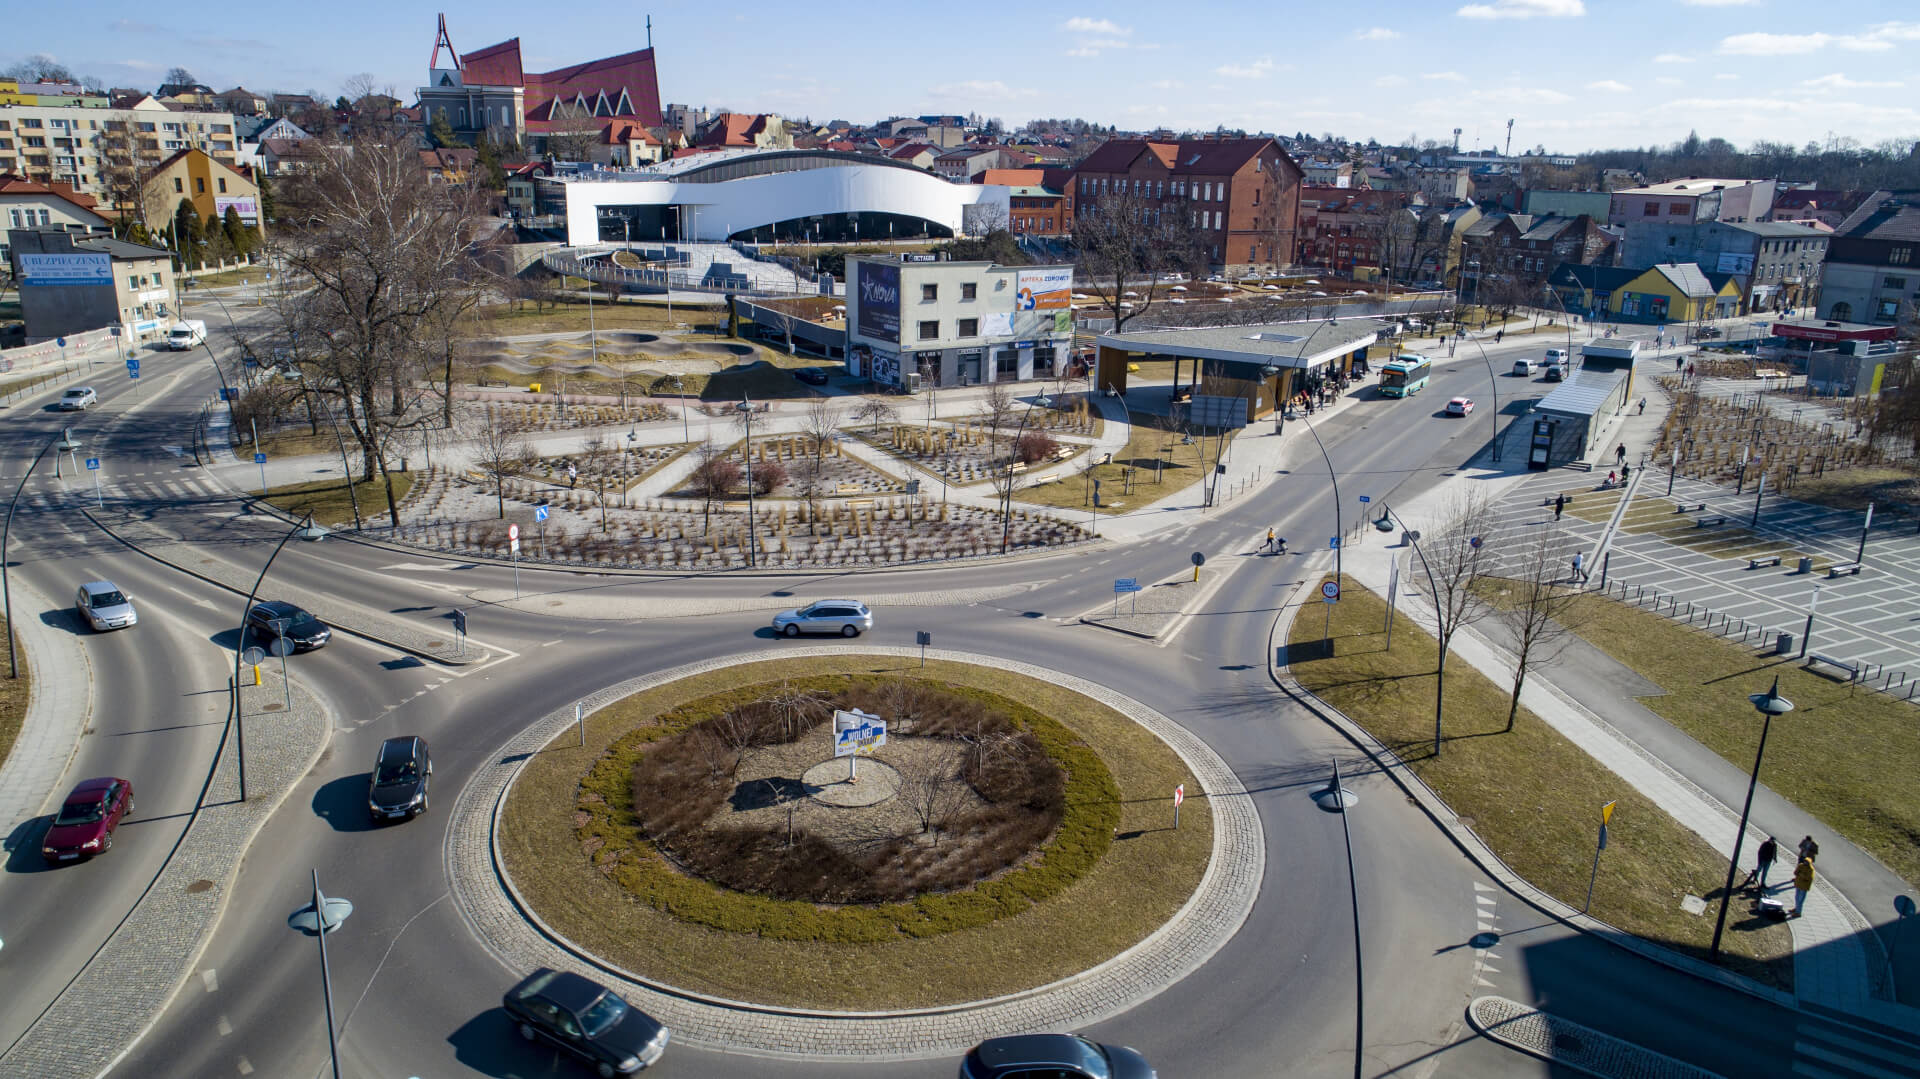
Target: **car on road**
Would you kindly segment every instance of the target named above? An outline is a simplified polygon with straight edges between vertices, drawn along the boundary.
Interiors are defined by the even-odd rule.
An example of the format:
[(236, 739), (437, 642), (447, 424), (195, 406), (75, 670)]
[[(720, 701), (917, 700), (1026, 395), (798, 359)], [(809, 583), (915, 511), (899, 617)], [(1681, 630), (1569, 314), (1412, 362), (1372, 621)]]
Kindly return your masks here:
[(1716, 338), (1722, 336), (1722, 330), (1716, 326), (1700, 326), (1696, 332), (1696, 336), (1700, 338)]
[(788, 637), (796, 637), (803, 633), (835, 633), (847, 637), (855, 637), (872, 628), (872, 614), (869, 608), (857, 601), (840, 599), (818, 601), (805, 607), (781, 612), (771, 620), (774, 631)]
[(369, 795), (369, 813), (375, 823), (398, 819), (409, 819), (428, 810), (430, 780), (433, 770), (427, 742), (418, 736), (409, 735), (386, 738), (377, 752), (371, 777)]
[(1464, 396), (1451, 398), (1445, 407), (1446, 414), (1450, 416), (1465, 416), (1471, 413), (1475, 407), (1472, 399)]
[(330, 628), (308, 611), (292, 603), (274, 600), (257, 603), (249, 610), (246, 619), (247, 627), (263, 645), (276, 637), (274, 621), (285, 620), (283, 635), (291, 641), (296, 652), (311, 650), (325, 645), (331, 636)]
[(1537, 365), (1536, 361), (1526, 358), (1515, 359), (1512, 369), (1513, 376), (1530, 377), (1535, 373)]
[(829, 374), (826, 368), (820, 367), (801, 367), (793, 370), (793, 377), (806, 384), (813, 385), (826, 385), (829, 381)]
[(42, 855), (47, 862), (56, 864), (95, 856), (111, 848), (113, 835), (119, 823), (134, 812), (133, 788), (130, 782), (122, 778), (104, 777), (82, 781), (67, 796), (42, 841)]
[(1102, 1044), (1076, 1035), (1056, 1034), (1034, 1034), (987, 1039), (968, 1052), (960, 1067), (959, 1079), (1155, 1079), (1156, 1071), (1142, 1055), (1131, 1048)]
[(665, 1025), (628, 1004), (611, 990), (581, 975), (541, 967), (505, 993), (502, 1003), (524, 1040), (550, 1042), (589, 1061), (604, 1079), (645, 1069), (659, 1060), (671, 1036)]
[(79, 411), (95, 406), (98, 400), (95, 389), (87, 386), (70, 388), (64, 392), (58, 402), (58, 409), (64, 411)]
[(1558, 364), (1549, 364), (1545, 367), (1544, 376), (1545, 380), (1551, 382), (1557, 382), (1562, 381), (1564, 374), (1564, 368)]
[(133, 626), (138, 622), (137, 614), (128, 596), (109, 581), (101, 580), (80, 584), (76, 594), (76, 610), (82, 620), (97, 632)]

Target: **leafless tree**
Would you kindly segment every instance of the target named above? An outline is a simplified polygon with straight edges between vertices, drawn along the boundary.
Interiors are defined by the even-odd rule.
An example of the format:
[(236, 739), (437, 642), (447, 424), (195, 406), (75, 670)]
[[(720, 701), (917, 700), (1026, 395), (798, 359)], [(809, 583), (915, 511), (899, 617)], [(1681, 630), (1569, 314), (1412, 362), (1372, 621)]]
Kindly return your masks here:
[(811, 534), (817, 514), (816, 500), (821, 489), (825, 455), (837, 439), (842, 418), (842, 410), (833, 404), (830, 398), (821, 397), (811, 400), (802, 416), (801, 433), (811, 443), (802, 481), (802, 493), (807, 500), (809, 508), (809, 530)]
[(555, 101), (556, 114), (551, 122), (546, 137), (546, 153), (557, 161), (580, 162), (589, 161), (607, 123), (573, 106)]
[(827, 699), (815, 692), (798, 687), (789, 681), (783, 680), (779, 688), (763, 699), (776, 735), (784, 742), (793, 742), (820, 721), (828, 707)]
[(1512, 731), (1521, 693), (1528, 674), (1556, 661), (1572, 639), (1579, 610), (1580, 589), (1559, 587), (1558, 578), (1566, 544), (1556, 528), (1547, 525), (1524, 543), (1520, 562), (1509, 579), (1492, 583), (1508, 592), (1503, 602), (1496, 606), (1498, 620), (1506, 625), (1511, 638), (1515, 670), (1505, 730)]
[(736, 773), (746, 753), (760, 743), (761, 728), (757, 718), (747, 708), (731, 708), (700, 724), (696, 731), (695, 743), (713, 775), (731, 776)]
[(1415, 547), (1430, 578), (1431, 599), (1437, 612), (1436, 641), (1438, 650), (1434, 755), (1438, 756), (1441, 749), (1441, 722), (1445, 664), (1453, 639), (1460, 630), (1485, 618), (1491, 609), (1478, 586), (1489, 565), (1485, 558), (1486, 545), (1478, 540), (1491, 533), (1495, 521), (1491, 501), (1482, 493), (1476, 489), (1454, 499), (1442, 525)]
[(1079, 253), (1075, 271), (1114, 319), (1116, 331), (1151, 308), (1170, 285), (1163, 276), (1174, 271), (1203, 276), (1208, 263), (1197, 220), (1198, 204), (1176, 196), (1153, 198), (1128, 192), (1083, 199), (1073, 224), (1074, 241)]
[(533, 452), (523, 433), (499, 414), (495, 406), (490, 403), (468, 414), (464, 433), (475, 451), (474, 468), (493, 482), (496, 492), (498, 518), (504, 519), (504, 484), (507, 479), (524, 471), (533, 459)]
[(985, 394), (980, 398), (975, 407), (976, 414), (988, 432), (988, 455), (991, 460), (1000, 455), (999, 435), (1003, 429), (1012, 426), (1013, 416), (1016, 410), (1014, 396), (1005, 383), (995, 382), (987, 385)]
[(864, 425), (879, 427), (897, 423), (899, 416), (898, 408), (891, 400), (882, 396), (867, 396), (853, 413), (854, 419)]
[(896, 795), (920, 826), (920, 834), (931, 836), (936, 847), (945, 824), (969, 803), (969, 789), (958, 762), (946, 754), (930, 753), (901, 756), (892, 762), (901, 780)]

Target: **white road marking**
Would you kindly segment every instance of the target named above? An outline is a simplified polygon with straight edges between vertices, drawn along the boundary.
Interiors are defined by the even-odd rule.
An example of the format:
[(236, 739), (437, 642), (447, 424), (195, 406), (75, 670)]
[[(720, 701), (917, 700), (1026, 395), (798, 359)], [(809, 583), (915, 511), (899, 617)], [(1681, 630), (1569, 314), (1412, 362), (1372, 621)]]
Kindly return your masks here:
[(207, 968), (200, 972), (201, 978), (205, 987), (205, 991), (210, 993), (216, 991), (218, 986), (215, 968)]
[(254, 1069), (250, 1062), (246, 1057), (242, 1056), (237, 1060), (237, 1069), (240, 1075), (248, 1075), (252, 1073)]
[(174, 457), (186, 457), (186, 452), (183, 447), (176, 445), (166, 445), (163, 448)]
[(562, 643), (564, 639), (556, 639), (544, 642), (539, 646), (543, 648)]
[(405, 562), (390, 564), (378, 567), (383, 570), (429, 570), (440, 571), (451, 570), (453, 567), (447, 565)]
[(220, 1036), (225, 1037), (231, 1034), (233, 1029), (229, 1020), (225, 1015), (221, 1015), (218, 1020), (216, 1028)]

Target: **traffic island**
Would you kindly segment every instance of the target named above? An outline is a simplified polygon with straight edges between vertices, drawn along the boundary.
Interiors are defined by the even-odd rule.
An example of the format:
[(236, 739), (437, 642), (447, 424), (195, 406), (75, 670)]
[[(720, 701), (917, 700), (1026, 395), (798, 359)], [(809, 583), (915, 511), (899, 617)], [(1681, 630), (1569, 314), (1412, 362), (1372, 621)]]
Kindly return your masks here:
[[(1257, 814), (1226, 763), (1182, 727), (1103, 686), (1013, 660), (931, 651), (923, 669), (917, 650), (807, 647), (770, 662), (743, 655), (693, 664), (612, 687), (585, 700), (581, 723), (570, 707), (547, 716), (495, 753), (455, 802), (447, 852), (456, 903), (487, 945), (513, 965), (592, 965), (614, 975), (628, 999), (667, 1021), (679, 1042), (791, 1056), (900, 1059), (948, 1055), (1006, 1029), (1078, 1028), (1121, 1013), (1199, 968), (1240, 929), (1258, 893), (1264, 851)], [(755, 783), (753, 766), (720, 768), (721, 805), (670, 807), (637, 786), (635, 767), (677, 738), (682, 745), (655, 765), (711, 773), (712, 722), (776, 699), (828, 691), (867, 696), (867, 714), (906, 720), (903, 744), (922, 738), (969, 780), (951, 832), (929, 836), (913, 810), (910, 828), (873, 841), (899, 856), (870, 862), (869, 874), (767, 874), (765, 883), (726, 887), (663, 855), (646, 830), (674, 823), (645, 814), (682, 814), (725, 842), (738, 840), (708, 826), (716, 812), (767, 814), (758, 842), (784, 852), (786, 808), (810, 803), (805, 775), (821, 758), (804, 740), (833, 730), (830, 719), (792, 740), (754, 749), (792, 756), (761, 769), (778, 783)], [(1036, 830), (1023, 812), (1003, 814), (997, 839), (992, 803), (1047, 801), (1057, 789), (1058, 822)], [(876, 805), (902, 810), (927, 768), (896, 756), (901, 788)], [(869, 893), (859, 900), (796, 889), (853, 889)], [(1172, 794), (1183, 785), (1188, 797), (1176, 830)], [(1057, 770), (1059, 788), (1030, 785)], [(936, 701), (924, 714), (901, 701)], [(907, 886), (910, 900), (877, 894)]]

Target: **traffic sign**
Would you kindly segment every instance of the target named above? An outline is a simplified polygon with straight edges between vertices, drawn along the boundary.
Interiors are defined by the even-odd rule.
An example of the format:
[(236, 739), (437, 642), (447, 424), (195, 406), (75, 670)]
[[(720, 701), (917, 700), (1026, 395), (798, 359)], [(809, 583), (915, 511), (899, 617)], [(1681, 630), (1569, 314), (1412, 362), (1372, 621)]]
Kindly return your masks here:
[(1601, 822), (1603, 826), (1609, 824), (1614, 811), (1618, 802), (1608, 802), (1602, 807), (1601, 814)]
[(1470, 547), (1477, 549), (1483, 544), (1480, 536), (1474, 536), (1469, 539)]
[(1370, 503), (1370, 496), (1366, 495), (1360, 495), (1358, 501), (1363, 504)]
[(294, 642), (290, 639), (283, 636), (275, 636), (269, 644), (269, 652), (276, 657), (284, 657), (291, 654), (294, 650)]
[(86, 468), (91, 471), (95, 471), (99, 470), (101, 466), (99, 457), (91, 457), (86, 459)]
[(1340, 538), (1337, 536), (1333, 537), (1330, 537), (1330, 549), (1337, 550), (1340, 546)]
[(886, 723), (878, 717), (857, 711), (836, 710), (834, 716), (835, 744), (835, 756), (839, 757), (868, 752), (886, 744)]
[(510, 541), (517, 541), (519, 537), (520, 533), (519, 527), (517, 523), (509, 524), (508, 533)]
[(1114, 581), (1114, 591), (1117, 593), (1128, 593), (1137, 592), (1141, 590), (1135, 578), (1121, 578)]
[(464, 611), (456, 608), (452, 612), (452, 622), (457, 632), (463, 635), (467, 633), (467, 617)]
[(122, 328), (119, 326), (114, 326), (109, 328), (109, 332), (110, 336), (119, 337), (122, 333)]
[(1173, 796), (1174, 804), (1177, 808), (1184, 802), (1184, 783), (1176, 786)]
[(256, 666), (261, 664), (266, 656), (265, 650), (257, 646), (249, 646), (242, 653), (241, 658), (244, 664), (251, 666)]
[(126, 366), (130, 373), (136, 373), (140, 370), (141, 364), (139, 358), (130, 358), (125, 361)]
[(535, 518), (536, 522), (544, 522), (549, 518), (550, 509), (548, 505), (543, 504), (535, 506)]
[(267, 459), (267, 455), (263, 452), (255, 452), (253, 456), (254, 463), (263, 465)]
[(62, 349), (67, 348), (67, 340), (63, 337), (56, 337), (56, 346)]
[(1331, 602), (1336, 601), (1340, 593), (1340, 587), (1338, 583), (1334, 581), (1327, 581), (1322, 584), (1321, 589), (1322, 594), (1327, 602)]
[(1191, 556), (1191, 563), (1197, 567), (1204, 565), (1206, 559), (1204, 553), (1199, 551), (1194, 551)]

